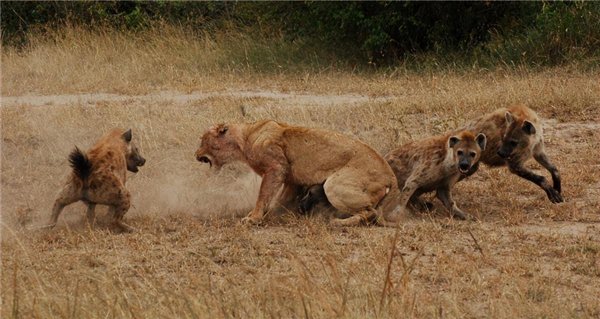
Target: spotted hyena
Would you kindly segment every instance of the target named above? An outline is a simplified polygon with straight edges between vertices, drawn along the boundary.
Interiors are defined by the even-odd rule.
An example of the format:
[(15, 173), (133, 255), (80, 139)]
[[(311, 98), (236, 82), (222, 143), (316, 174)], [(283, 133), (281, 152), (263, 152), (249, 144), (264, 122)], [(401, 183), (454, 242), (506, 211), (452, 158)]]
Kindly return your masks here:
[(77, 148), (70, 153), (69, 160), (72, 171), (54, 203), (51, 219), (51, 227), (55, 226), (61, 212), (65, 206), (78, 201), (83, 201), (87, 206), (87, 216), (89, 223), (93, 226), (95, 219), (95, 205), (100, 204), (110, 206), (115, 225), (125, 231), (130, 231), (134, 229), (122, 221), (124, 215), (130, 207), (130, 192), (125, 188), (126, 176), (126, 171), (137, 172), (139, 166), (143, 166), (145, 162), (138, 149), (132, 141), (132, 131), (116, 129), (104, 135), (86, 154)]
[(401, 190), (400, 201), (400, 208), (406, 210), (408, 204), (418, 209), (430, 209), (432, 205), (421, 200), (419, 196), (424, 193), (436, 191), (436, 196), (453, 216), (462, 219), (470, 218), (470, 215), (459, 209), (452, 198), (451, 191), (452, 186), (467, 174), (474, 173), (477, 169), (481, 154), (486, 148), (486, 135), (481, 133), (476, 135), (469, 131), (462, 131), (454, 134), (447, 134), (409, 143), (393, 150), (384, 157), (393, 169)]
[[(545, 152), (542, 127), (540, 120), (534, 111), (523, 105), (518, 105), (507, 108), (502, 108), (476, 119), (467, 125), (465, 129), (483, 132), (488, 137), (488, 148), (482, 153), (480, 161), (491, 167), (507, 166), (511, 172), (534, 183), (543, 189), (552, 203), (559, 203), (564, 201), (561, 192), (561, 180), (559, 172), (555, 165), (551, 163)], [(551, 173), (553, 185), (549, 183), (545, 177), (535, 173), (523, 165), (532, 157)]]

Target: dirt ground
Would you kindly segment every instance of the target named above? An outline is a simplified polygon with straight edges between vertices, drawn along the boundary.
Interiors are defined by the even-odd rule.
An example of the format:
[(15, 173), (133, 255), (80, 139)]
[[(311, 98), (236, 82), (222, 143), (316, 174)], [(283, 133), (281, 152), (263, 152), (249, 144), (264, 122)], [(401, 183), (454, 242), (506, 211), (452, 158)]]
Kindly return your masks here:
[[(318, 84), (262, 85), (247, 89), (221, 87), (211, 91), (166, 91), (137, 95), (109, 93), (2, 96), (2, 177), (2, 317), (83, 317), (87, 318), (210, 317), (436, 317), (503, 318), (526, 317), (600, 317), (600, 84), (597, 75), (583, 75), (572, 83), (560, 75), (533, 75), (517, 77), (434, 78), (427, 76), (396, 80), (361, 80), (348, 89), (337, 83), (334, 90), (313, 89)], [(517, 101), (526, 102), (544, 117), (544, 135), (549, 155), (562, 174), (565, 203), (552, 204), (540, 188), (501, 169), (482, 168), (477, 174), (458, 184), (453, 193), (459, 206), (479, 219), (473, 222), (450, 220), (439, 203), (431, 213), (416, 213), (398, 229), (378, 227), (331, 228), (327, 222), (328, 214), (269, 216), (264, 226), (240, 226), (239, 219), (253, 207), (261, 179), (240, 163), (215, 172), (193, 158), (201, 133), (211, 124), (226, 121), (254, 121), (265, 117), (300, 125), (338, 130), (361, 139), (383, 154), (403, 142), (445, 132), (478, 115)], [(128, 174), (128, 186), (133, 196), (133, 206), (124, 219), (140, 231), (121, 235), (108, 225), (109, 217), (102, 208), (96, 230), (86, 227), (84, 204), (73, 204), (64, 211), (56, 229), (37, 229), (47, 223), (55, 194), (68, 173), (67, 155), (75, 145), (85, 149), (106, 131), (115, 127), (130, 127), (148, 163), (136, 174)], [(529, 164), (547, 177), (537, 164)]]

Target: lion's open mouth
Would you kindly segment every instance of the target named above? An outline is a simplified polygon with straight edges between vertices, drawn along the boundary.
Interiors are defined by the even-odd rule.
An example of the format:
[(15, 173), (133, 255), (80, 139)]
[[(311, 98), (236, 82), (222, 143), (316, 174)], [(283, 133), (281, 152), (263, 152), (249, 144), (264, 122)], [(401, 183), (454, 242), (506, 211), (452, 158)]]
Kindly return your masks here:
[(212, 162), (208, 156), (199, 156), (201, 157), (197, 157), (197, 160), (204, 163), (208, 163), (210, 166), (211, 168), (212, 166)]

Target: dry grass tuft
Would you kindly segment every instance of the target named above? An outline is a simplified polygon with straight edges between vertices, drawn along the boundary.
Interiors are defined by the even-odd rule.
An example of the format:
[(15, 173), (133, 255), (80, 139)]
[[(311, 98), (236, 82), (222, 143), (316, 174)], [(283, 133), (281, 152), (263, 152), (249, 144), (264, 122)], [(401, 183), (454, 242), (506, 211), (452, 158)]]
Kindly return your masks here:
[[(600, 88), (597, 75), (558, 68), (538, 73), (501, 71), (427, 74), (392, 73), (360, 74), (339, 71), (262, 73), (245, 67), (227, 69), (222, 34), (197, 39), (174, 29), (137, 38), (107, 31), (96, 34), (70, 30), (50, 41), (41, 40), (22, 52), (2, 51), (1, 163), (2, 221), (2, 317), (126, 317), (135, 318), (158, 317), (497, 317), (599, 317), (600, 267), (600, 172)], [(301, 125), (338, 130), (357, 137), (383, 153), (404, 142), (449, 130), (477, 115), (514, 102), (525, 102), (547, 118), (545, 129), (548, 153), (563, 174), (566, 203), (553, 206), (539, 188), (501, 169), (485, 169), (455, 187), (455, 197), (463, 209), (480, 218), (480, 222), (462, 222), (448, 219), (439, 204), (430, 214), (417, 214), (402, 226), (394, 239), (395, 229), (372, 227), (338, 229), (327, 226), (327, 213), (309, 217), (292, 215), (271, 216), (264, 227), (241, 227), (236, 221), (253, 207), (260, 179), (242, 165), (232, 165), (215, 174), (193, 157), (200, 133), (212, 123), (270, 118)], [(74, 145), (87, 148), (104, 132), (116, 126), (131, 127), (148, 162), (137, 175), (128, 175), (134, 206), (124, 218), (141, 231), (134, 234), (116, 234), (107, 227), (107, 216), (101, 214), (97, 230), (86, 228), (83, 204), (68, 206), (55, 230), (33, 230), (47, 221), (55, 194), (67, 172), (67, 155)], [(85, 96), (63, 96), (77, 93), (91, 93)]]

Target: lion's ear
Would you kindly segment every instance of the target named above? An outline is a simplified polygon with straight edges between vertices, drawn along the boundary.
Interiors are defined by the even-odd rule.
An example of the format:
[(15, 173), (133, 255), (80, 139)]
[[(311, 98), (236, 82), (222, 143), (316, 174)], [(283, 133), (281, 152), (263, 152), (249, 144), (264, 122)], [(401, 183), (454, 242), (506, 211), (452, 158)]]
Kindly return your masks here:
[(122, 138), (128, 143), (131, 142), (132, 138), (132, 132), (130, 128), (129, 130), (128, 130), (122, 134)]
[(220, 136), (225, 134), (228, 130), (228, 127), (225, 125), (221, 125), (217, 130), (217, 131)]

